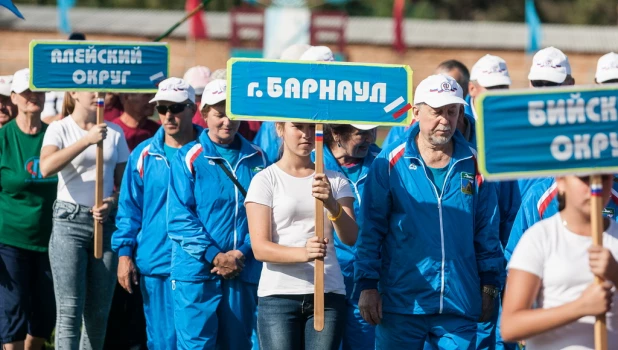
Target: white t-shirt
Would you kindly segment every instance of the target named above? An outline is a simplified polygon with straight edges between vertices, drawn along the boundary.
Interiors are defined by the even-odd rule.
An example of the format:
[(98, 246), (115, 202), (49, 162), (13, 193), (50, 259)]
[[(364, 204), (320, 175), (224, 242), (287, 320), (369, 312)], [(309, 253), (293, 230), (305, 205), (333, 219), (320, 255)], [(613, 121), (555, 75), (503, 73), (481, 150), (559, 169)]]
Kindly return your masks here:
[(45, 92), (45, 102), (43, 111), (41, 113), (41, 118), (54, 117), (61, 113), (65, 92), (57, 92), (54, 91), (50, 92)]
[[(260, 172), (252, 179), (245, 202), (252, 202), (272, 207), (272, 242), (289, 247), (304, 247), (307, 240), (315, 235), (315, 201), (311, 194), (313, 179), (314, 175), (302, 178), (294, 177), (281, 170), (277, 165), (273, 164)], [(314, 262), (284, 264), (274, 263), (264, 263), (261, 274), (258, 290), (258, 296), (314, 294)], [(345, 287), (342, 275), (335, 251), (332, 226), (327, 218), (325, 210), (325, 223), (324, 236), (330, 240), (327, 249), (327, 254), (324, 260), (324, 291), (345, 295)], [(347, 181), (339, 173), (326, 170), (325, 172), (330, 182), (333, 195), (336, 200), (354, 196)]]
[[(584, 290), (594, 281), (594, 277), (589, 268), (589, 255), (587, 250), (592, 244), (591, 237), (581, 236), (570, 231), (563, 225), (561, 215), (559, 213), (537, 223), (525, 232), (517, 246), (509, 263), (509, 269), (515, 269), (525, 271), (540, 277), (543, 283), (536, 300), (537, 307), (547, 309), (557, 307), (573, 301), (580, 297)], [(594, 327), (595, 317), (588, 316), (568, 325), (544, 333), (526, 340), (526, 350), (550, 350), (567, 349), (571, 350), (588, 349), (594, 350)], [(614, 295), (613, 308), (607, 315), (608, 343), (611, 348), (618, 345), (618, 319), (615, 315), (618, 304), (618, 295)], [(618, 225), (612, 220), (610, 226), (603, 236), (603, 245), (608, 248), (614, 257), (618, 259)]]
[[(96, 151), (96, 145), (91, 145), (76, 157), (64, 168), (58, 173), (58, 190), (57, 199), (90, 207), (94, 206), (95, 202)], [(114, 188), (114, 171), (118, 163), (126, 163), (130, 154), (122, 129), (114, 123), (107, 123), (107, 136), (103, 143), (103, 155), (104, 159), (103, 172), (103, 198), (109, 197), (112, 193)], [(85, 136), (88, 132), (78, 126), (72, 117), (68, 116), (60, 120), (52, 122), (49, 126), (45, 134), (42, 148), (49, 145), (56, 146), (60, 149), (70, 146)]]

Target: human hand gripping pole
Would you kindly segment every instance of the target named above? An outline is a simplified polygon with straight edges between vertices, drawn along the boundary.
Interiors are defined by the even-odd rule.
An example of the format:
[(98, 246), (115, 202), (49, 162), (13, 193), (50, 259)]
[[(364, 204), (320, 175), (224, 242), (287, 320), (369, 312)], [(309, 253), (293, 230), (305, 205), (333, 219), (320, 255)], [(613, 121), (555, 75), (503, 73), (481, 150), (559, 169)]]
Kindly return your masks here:
[[(96, 166), (95, 189), (95, 207), (100, 207), (103, 203), (103, 139), (97, 143), (96, 152)], [(103, 226), (102, 222), (98, 220), (94, 220), (94, 257), (98, 259), (102, 258), (103, 252)], [(97, 92), (96, 97), (97, 101), (96, 124), (98, 125), (104, 123), (104, 101), (103, 94)]]

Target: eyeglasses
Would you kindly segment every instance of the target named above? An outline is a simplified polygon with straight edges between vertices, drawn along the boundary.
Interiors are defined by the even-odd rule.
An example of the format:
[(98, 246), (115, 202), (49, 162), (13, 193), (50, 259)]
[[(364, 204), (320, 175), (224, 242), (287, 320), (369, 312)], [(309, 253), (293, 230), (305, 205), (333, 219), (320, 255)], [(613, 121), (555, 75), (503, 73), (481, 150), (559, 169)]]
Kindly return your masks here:
[(531, 85), (536, 88), (545, 87), (552, 87), (561, 86), (561, 83), (557, 83), (549, 81), (541, 80), (531, 80)]
[(186, 107), (192, 106), (192, 104), (188, 103), (176, 103), (178, 104), (173, 104), (168, 106), (164, 105), (157, 105), (156, 108), (157, 112), (162, 115), (166, 115), (168, 111), (175, 115), (184, 111)]

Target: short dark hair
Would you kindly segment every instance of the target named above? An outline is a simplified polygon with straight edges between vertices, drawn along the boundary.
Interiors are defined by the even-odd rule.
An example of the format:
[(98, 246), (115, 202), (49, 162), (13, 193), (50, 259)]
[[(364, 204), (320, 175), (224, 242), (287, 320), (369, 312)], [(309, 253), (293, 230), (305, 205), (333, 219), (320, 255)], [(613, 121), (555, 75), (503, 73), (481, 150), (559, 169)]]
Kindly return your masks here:
[(334, 133), (340, 136), (342, 141), (346, 141), (350, 139), (352, 134), (357, 130), (353, 126), (346, 124), (324, 124), (324, 143), (329, 147), (334, 146), (335, 142), (333, 135)]
[(456, 69), (460, 71), (462, 76), (462, 81), (457, 81), (462, 88), (464, 97), (468, 96), (468, 84), (470, 80), (470, 73), (467, 67), (461, 62), (455, 59), (451, 59), (443, 62), (439, 64), (437, 68), (440, 69), (451, 70)]

